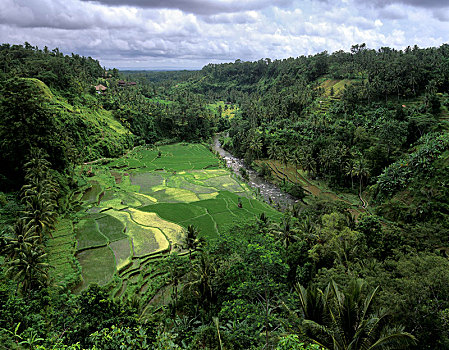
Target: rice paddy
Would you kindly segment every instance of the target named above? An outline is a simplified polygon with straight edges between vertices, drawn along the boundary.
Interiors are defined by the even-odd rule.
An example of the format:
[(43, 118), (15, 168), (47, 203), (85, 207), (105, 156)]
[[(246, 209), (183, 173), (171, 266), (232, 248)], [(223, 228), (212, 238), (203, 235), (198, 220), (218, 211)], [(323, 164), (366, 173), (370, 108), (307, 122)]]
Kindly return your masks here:
[(47, 242), (48, 252), (48, 262), (52, 267), (49, 271), (50, 277), (55, 283), (61, 286), (72, 286), (77, 283), (80, 277), (79, 265), (77, 260), (74, 258), (75, 248), (75, 236), (71, 220), (65, 219), (61, 219), (56, 225), (55, 229), (52, 235), (54, 237)]
[(117, 297), (123, 297), (133, 292), (140, 293), (143, 300), (148, 300), (149, 296), (141, 294), (155, 289), (152, 283), (157, 280), (164, 285), (165, 277), (158, 275), (156, 279), (148, 270), (168, 253), (181, 246), (188, 225), (195, 225), (203, 237), (212, 240), (235, 222), (253, 218), (264, 212), (273, 218), (281, 217), (279, 213), (265, 203), (256, 200), (246, 185), (233, 176), (203, 144), (174, 144), (151, 149), (137, 148), (120, 158), (112, 161), (105, 165), (89, 165), (90, 177), (82, 196), (83, 208), (74, 229), (77, 241), (77, 258), (82, 268), (82, 277), (83, 281), (78, 290), (84, 289), (91, 283), (111, 286), (112, 293)]

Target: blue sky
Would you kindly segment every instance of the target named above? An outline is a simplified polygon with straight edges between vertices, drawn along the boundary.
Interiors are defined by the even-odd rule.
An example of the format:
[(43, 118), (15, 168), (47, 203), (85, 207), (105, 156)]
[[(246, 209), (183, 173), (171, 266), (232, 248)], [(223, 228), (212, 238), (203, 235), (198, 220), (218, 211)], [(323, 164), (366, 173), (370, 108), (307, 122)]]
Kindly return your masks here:
[(252, 60), (263, 58), (279, 59), (314, 54), (326, 50), (330, 53), (340, 50), (348, 51), (353, 44), (366, 43), (368, 47), (377, 49), (386, 46), (402, 49), (416, 44), (420, 47), (438, 46), (449, 41), (449, 1), (435, 0), (300, 0), (68, 0), (0, 0), (0, 39), (2, 43), (21, 44), (27, 41), (32, 45), (57, 47), (64, 53), (76, 53), (96, 58), (107, 67), (146, 69), (160, 69), (175, 68), (198, 69), (208, 63), (230, 62), (237, 59)]

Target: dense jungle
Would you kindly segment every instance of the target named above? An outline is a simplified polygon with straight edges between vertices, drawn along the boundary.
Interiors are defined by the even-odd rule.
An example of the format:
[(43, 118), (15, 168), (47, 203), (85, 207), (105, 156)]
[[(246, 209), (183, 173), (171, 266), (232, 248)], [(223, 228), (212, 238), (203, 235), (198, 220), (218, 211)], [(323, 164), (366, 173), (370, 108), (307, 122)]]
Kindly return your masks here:
[[(449, 349), (449, 45), (431, 48), (371, 49), (364, 44), (353, 45), (350, 50), (277, 60), (266, 59), (207, 65), (196, 71), (122, 71), (102, 67), (96, 59), (25, 44), (19, 45), (2, 44), (0, 52), (0, 349), (257, 349), (302, 350)], [(271, 183), (295, 200), (284, 202), (265, 198), (250, 182), (249, 171)], [(213, 148), (214, 137), (219, 146), (243, 162), (237, 172)]]

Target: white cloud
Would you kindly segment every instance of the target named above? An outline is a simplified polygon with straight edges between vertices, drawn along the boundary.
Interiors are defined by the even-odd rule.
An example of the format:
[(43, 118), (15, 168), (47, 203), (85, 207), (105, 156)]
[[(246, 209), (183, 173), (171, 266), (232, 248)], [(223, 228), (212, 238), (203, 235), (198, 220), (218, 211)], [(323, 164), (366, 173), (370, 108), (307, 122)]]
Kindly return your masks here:
[(106, 66), (153, 68), (164, 66), (198, 68), (210, 62), (232, 61), (236, 59), (251, 60), (268, 57), (273, 59), (312, 54), (326, 50), (331, 52), (343, 49), (348, 51), (352, 44), (365, 42), (368, 47), (376, 49), (383, 46), (399, 48), (416, 44), (420, 46), (439, 45), (449, 40), (449, 13), (449, 9), (435, 10), (436, 2), (432, 2), (428, 8), (414, 5), (415, 1), (386, 1), (362, 2), (354, 0), (281, 0), (277, 1), (259, 0), (244, 1), (240, 0), (166, 0), (134, 0), (130, 2), (115, 0), (104, 0), (95, 2), (75, 0), (2, 0), (0, 4), (0, 41), (17, 44), (27, 41), (33, 45), (56, 47), (67, 53), (75, 52), (97, 58)]

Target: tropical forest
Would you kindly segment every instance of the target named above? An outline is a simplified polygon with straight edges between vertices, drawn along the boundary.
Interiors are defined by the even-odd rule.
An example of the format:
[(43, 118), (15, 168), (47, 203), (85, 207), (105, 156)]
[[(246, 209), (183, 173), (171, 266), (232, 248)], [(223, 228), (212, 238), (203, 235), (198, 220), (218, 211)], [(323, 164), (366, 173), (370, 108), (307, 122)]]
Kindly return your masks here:
[(344, 50), (291, 58), (206, 64), (202, 69), (161, 71), (106, 68), (95, 58), (63, 53), (57, 48), (38, 47), (27, 43), (0, 45), (0, 349), (81, 350), (160, 349), (235, 349), (318, 350), (449, 349), (449, 44), (424, 49), (414, 45), (401, 50), (385, 47), (375, 50), (362, 43)]

